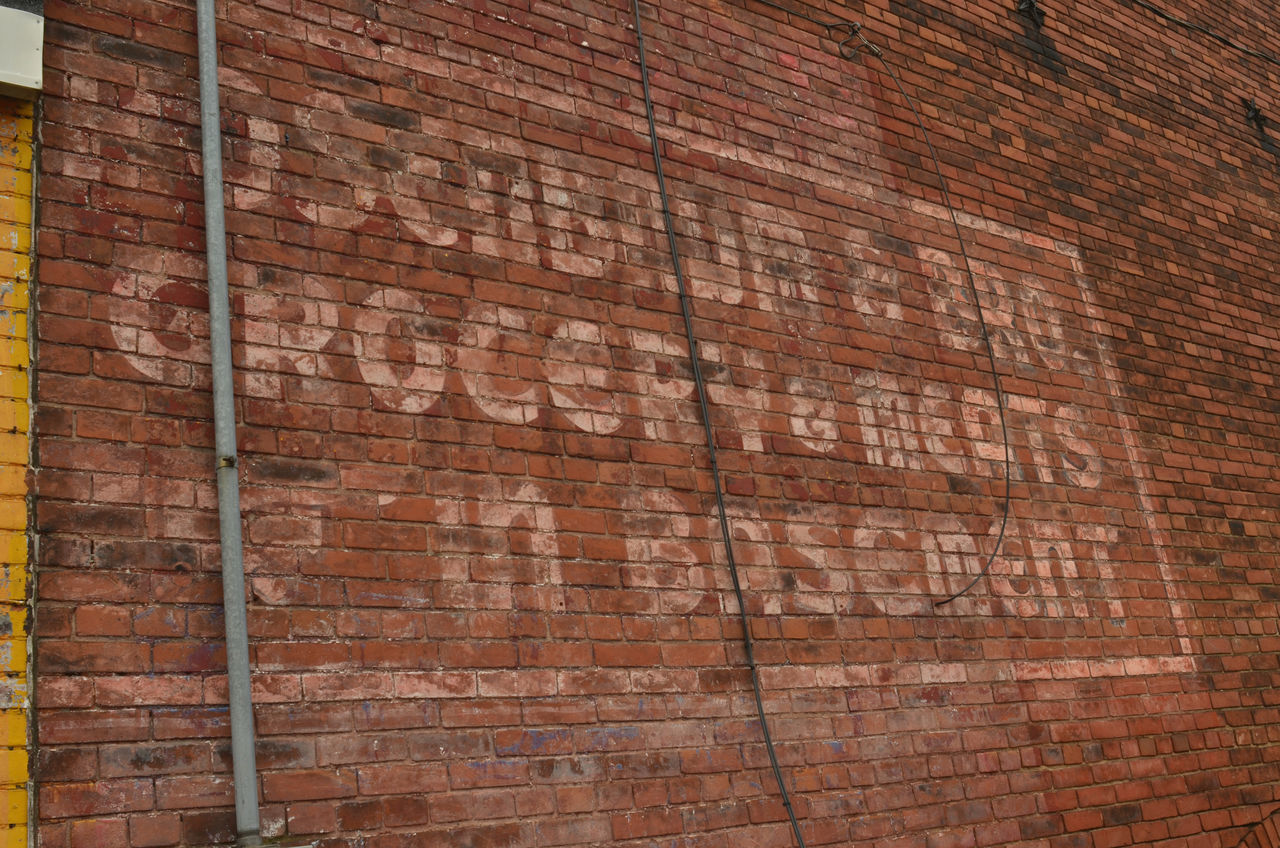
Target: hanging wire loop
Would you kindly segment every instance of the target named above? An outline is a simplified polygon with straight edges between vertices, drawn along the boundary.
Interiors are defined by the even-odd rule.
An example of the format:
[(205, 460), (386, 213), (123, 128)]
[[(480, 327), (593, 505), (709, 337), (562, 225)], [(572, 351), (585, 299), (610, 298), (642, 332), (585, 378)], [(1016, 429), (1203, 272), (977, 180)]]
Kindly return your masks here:
[[(981, 339), (987, 355), (1003, 443), (1003, 494), (1001, 498), (1001, 520), (992, 548), (983, 565), (962, 588), (933, 603), (935, 608), (943, 607), (968, 594), (989, 572), (1003, 546), (1011, 512), (1011, 475), (1012, 453), (1008, 428), (1006, 407), (995, 353), (978, 290), (974, 273), (956, 211), (938, 156), (923, 118), (893, 67), (885, 58), (882, 50), (866, 39), (860, 23), (845, 20), (829, 21), (813, 17), (771, 0), (750, 0), (755, 3), (784, 11), (789, 15), (823, 27), (832, 41), (838, 41), (840, 56), (851, 60), (863, 49), (878, 58), (884, 70), (892, 80), (899, 94), (910, 110), (928, 148), (938, 183), (956, 235), (968, 289), (977, 313)], [(1022, 0), (1020, 6), (1039, 11), (1034, 0)]]
[(853, 22), (842, 22), (827, 25), (827, 34), (832, 41), (836, 41), (840, 55), (845, 59), (852, 60), (856, 57), (865, 40), (861, 35), (861, 25)]

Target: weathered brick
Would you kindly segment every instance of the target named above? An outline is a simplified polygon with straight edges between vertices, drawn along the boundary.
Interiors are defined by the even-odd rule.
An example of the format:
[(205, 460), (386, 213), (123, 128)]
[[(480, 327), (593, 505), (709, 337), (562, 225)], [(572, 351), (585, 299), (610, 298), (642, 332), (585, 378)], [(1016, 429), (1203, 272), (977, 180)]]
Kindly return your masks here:
[(268, 774), (263, 776), (263, 797), (268, 801), (285, 800), (307, 800), (330, 799), (355, 796), (356, 792), (356, 772), (348, 770), (339, 770), (333, 771), (314, 769)]
[(103, 818), (82, 820), (71, 822), (70, 841), (71, 848), (121, 848), (125, 848), (130, 844), (126, 820), (122, 818)]
[[(1265, 68), (1209, 34), (1124, 3), (1073, 15), (1051, 7), (1040, 29), (1006, 2), (794, 6), (806, 15), (858, 19), (915, 102), (940, 157), (968, 265), (914, 114), (876, 56), (841, 57), (836, 31), (761, 4), (641, 3), (667, 180), (766, 711), (803, 826), (814, 845), (1234, 845), (1280, 798), (1275, 778), (1276, 486), (1274, 144), (1223, 91), (1266, 94)], [(219, 8), (234, 346), (256, 712), (267, 829), (386, 848), (432, 844), (789, 843), (792, 839), (760, 739), (646, 129), (629, 11), (599, 3), (257, 4), (235, 0)], [(35, 511), (41, 845), (203, 845), (235, 838), (229, 797), (192, 11), (117, 0), (107, 5), (46, 4), (46, 85), (40, 126)], [(934, 606), (984, 568), (1002, 522), (1004, 444), (983, 335), (996, 355), (1012, 455), (1012, 516), (988, 575), (964, 598)], [(1179, 14), (1249, 48), (1267, 51), (1266, 8), (1247, 2), (1233, 17), (1190, 7)]]
[[(153, 809), (155, 801), (152, 781), (144, 779), (126, 779), (122, 780), (101, 780), (94, 783), (69, 783), (43, 787), (40, 791), (40, 803), (46, 817), (53, 819), (90, 817)], [(123, 821), (119, 829), (123, 831)]]

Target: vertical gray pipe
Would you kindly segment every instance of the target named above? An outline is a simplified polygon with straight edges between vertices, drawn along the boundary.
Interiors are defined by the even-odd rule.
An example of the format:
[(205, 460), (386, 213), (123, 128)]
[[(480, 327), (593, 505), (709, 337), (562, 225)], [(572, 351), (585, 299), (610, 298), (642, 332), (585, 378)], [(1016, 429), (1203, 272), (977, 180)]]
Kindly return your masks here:
[(260, 821), (257, 793), (257, 772), (250, 682), (235, 418), (222, 171), (217, 39), (213, 0), (197, 0), (197, 14), (205, 221), (206, 231), (217, 483), (231, 727), (231, 738), (237, 836), (241, 846), (260, 843)]

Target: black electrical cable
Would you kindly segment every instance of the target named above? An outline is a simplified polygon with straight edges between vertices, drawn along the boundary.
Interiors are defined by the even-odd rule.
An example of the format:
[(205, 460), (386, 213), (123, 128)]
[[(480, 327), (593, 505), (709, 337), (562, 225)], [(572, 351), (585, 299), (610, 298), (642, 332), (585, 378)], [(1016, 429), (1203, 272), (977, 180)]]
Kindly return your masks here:
[(1280, 59), (1270, 54), (1247, 47), (1226, 36), (1204, 26), (1176, 16), (1145, 0), (1127, 0), (1153, 13), (1164, 20), (1208, 36), (1228, 47), (1246, 55), (1254, 57), (1273, 64), (1280, 65)]
[(754, 657), (749, 618), (736, 562), (727, 516), (707, 395), (702, 375), (689, 298), (683, 274), (663, 168), (663, 160), (656, 128), (647, 64), (639, 0), (632, 0), (643, 92), (663, 216), (676, 278), (693, 375), (707, 442), (720, 527), (725, 547), (731, 581), (738, 605), (747, 664), (750, 670), (755, 702), (767, 755), (799, 848), (807, 848), (782, 773), (770, 731), (764, 706), (758, 668)]
[(846, 41), (839, 42), (840, 56), (850, 59), (862, 47), (878, 58), (911, 111), (928, 147), (947, 209), (955, 231), (961, 254), (968, 286), (978, 317), (982, 340), (986, 349), (999, 417), (1004, 450), (1003, 470), (1004, 482), (1002, 517), (995, 543), (989, 556), (981, 569), (963, 588), (943, 599), (934, 602), (934, 607), (941, 607), (968, 593), (989, 571), (1000, 551), (1007, 528), (1011, 505), (1010, 471), (1011, 453), (1004, 399), (995, 355), (977, 288), (975, 278), (946, 180), (941, 168), (939, 159), (925, 124), (912, 98), (908, 95), (897, 74), (884, 57), (881, 50), (864, 37), (861, 24), (851, 21), (827, 22), (793, 10), (771, 0), (750, 0), (753, 2), (782, 10), (791, 15), (826, 28), (829, 37), (834, 41), (833, 32), (849, 32), (862, 43), (851, 51), (846, 49)]

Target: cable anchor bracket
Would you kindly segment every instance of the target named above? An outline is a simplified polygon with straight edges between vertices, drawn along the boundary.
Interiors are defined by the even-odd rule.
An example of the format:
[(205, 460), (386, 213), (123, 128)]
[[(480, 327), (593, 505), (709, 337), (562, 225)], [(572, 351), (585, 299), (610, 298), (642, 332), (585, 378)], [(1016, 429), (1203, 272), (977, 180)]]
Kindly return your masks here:
[(1019, 0), (1017, 8), (1018, 12), (1029, 17), (1036, 29), (1040, 29), (1044, 23), (1046, 18), (1046, 14), (1040, 7), (1037, 0)]
[(881, 56), (880, 50), (866, 39), (862, 32), (862, 24), (855, 22), (844, 21), (835, 23), (825, 24), (828, 36), (832, 40), (837, 42), (838, 51), (841, 57), (847, 60), (854, 60), (860, 51), (865, 48), (874, 55)]
[(1262, 110), (1253, 99), (1241, 97), (1242, 104), (1245, 108), (1245, 119), (1254, 124), (1259, 132), (1264, 132), (1267, 119)]

